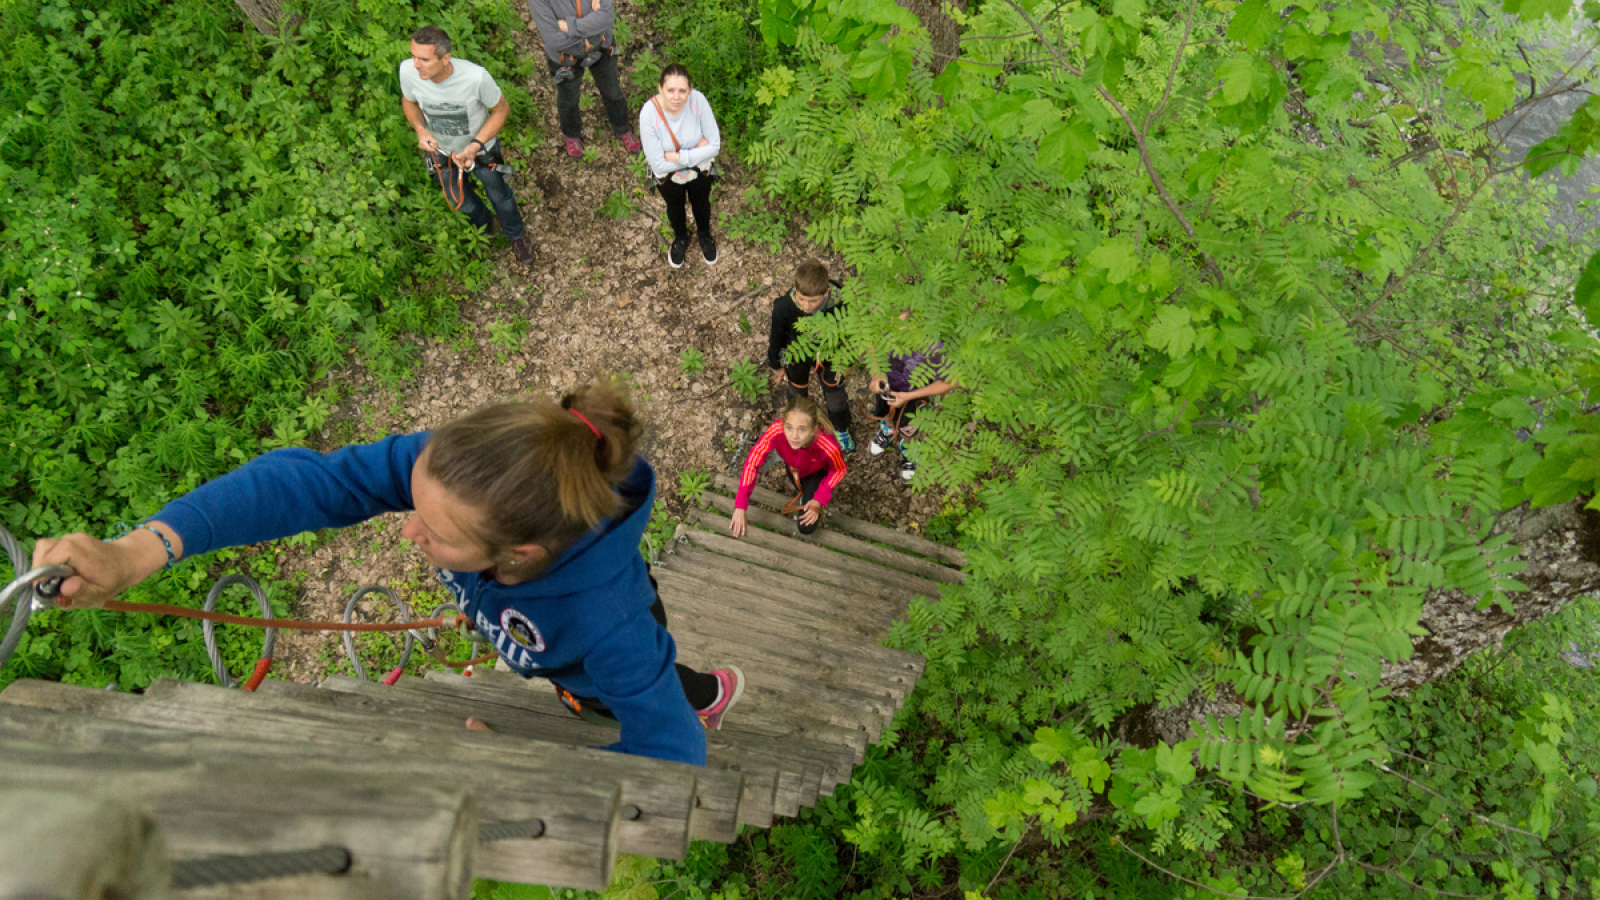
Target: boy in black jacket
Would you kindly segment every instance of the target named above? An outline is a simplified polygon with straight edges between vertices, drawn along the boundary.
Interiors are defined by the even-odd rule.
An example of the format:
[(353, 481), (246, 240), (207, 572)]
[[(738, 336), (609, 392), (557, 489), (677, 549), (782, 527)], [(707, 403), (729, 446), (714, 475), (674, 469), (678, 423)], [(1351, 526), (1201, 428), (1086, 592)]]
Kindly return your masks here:
[(842, 377), (834, 371), (830, 363), (814, 359), (786, 358), (786, 351), (799, 334), (795, 326), (801, 318), (815, 314), (832, 314), (844, 307), (835, 293), (841, 285), (829, 279), (827, 268), (817, 259), (811, 257), (797, 267), (793, 289), (775, 299), (772, 314), (767, 360), (775, 384), (787, 383), (789, 397), (805, 394), (814, 374), (821, 383), (827, 413), (841, 448), (846, 453), (852, 453), (856, 447), (849, 433), (851, 418), (848, 400)]

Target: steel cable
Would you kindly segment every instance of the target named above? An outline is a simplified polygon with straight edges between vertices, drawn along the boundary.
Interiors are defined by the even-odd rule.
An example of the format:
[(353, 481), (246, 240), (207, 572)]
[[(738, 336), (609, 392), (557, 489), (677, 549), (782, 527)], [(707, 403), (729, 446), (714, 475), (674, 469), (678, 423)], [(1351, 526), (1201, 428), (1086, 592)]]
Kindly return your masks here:
[[(3, 638), (0, 638), (0, 665), (4, 665), (16, 647), (25, 631), (33, 610), (34, 595), (31, 589), (16, 592), (16, 603), (11, 622)], [(28, 555), (19, 541), (4, 528), (0, 526), (0, 546), (8, 556), (15, 575), (20, 576), (28, 570)], [(0, 616), (4, 615), (5, 603), (0, 600)]]
[[(396, 592), (386, 587), (375, 585), (368, 585), (357, 590), (347, 601), (342, 621), (347, 624), (352, 622), (356, 605), (360, 599), (370, 593), (381, 593), (393, 601), (399, 609), (402, 622), (409, 623), (413, 620), (408, 606)], [(352, 633), (347, 631), (342, 634), (343, 645), (357, 676), (366, 681), (372, 680), (367, 674), (357, 654)], [(395, 669), (404, 669), (414, 648), (415, 635), (409, 629), (405, 634), (401, 659)]]
[[(208, 593), (203, 608), (207, 612), (213, 611), (222, 593), (229, 587), (236, 585), (244, 586), (257, 601), (264, 619), (275, 619), (267, 594), (256, 580), (246, 575), (228, 574), (219, 579)], [(240, 685), (232, 677), (217, 645), (215, 631), (215, 622), (203, 621), (203, 632), (206, 650), (220, 685), (231, 688)], [(264, 645), (260, 658), (269, 662), (273, 657), (277, 632), (277, 628), (269, 627), (265, 631)]]
[(316, 849), (247, 855), (227, 855), (188, 860), (174, 860), (171, 865), (171, 887), (175, 890), (183, 890), (202, 886), (250, 882), (282, 877), (311, 874), (339, 875), (348, 872), (353, 862), (351, 852), (344, 847), (328, 846)]

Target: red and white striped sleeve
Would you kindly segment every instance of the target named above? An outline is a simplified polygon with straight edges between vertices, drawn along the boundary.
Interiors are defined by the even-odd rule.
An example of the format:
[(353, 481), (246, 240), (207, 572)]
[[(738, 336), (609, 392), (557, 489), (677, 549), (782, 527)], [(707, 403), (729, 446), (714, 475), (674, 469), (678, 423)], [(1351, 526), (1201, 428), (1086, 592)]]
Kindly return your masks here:
[(759, 438), (749, 452), (741, 472), (734, 508), (741, 510), (746, 509), (758, 478), (760, 469), (771, 452), (775, 440), (783, 435), (783, 424), (781, 420), (772, 424)]

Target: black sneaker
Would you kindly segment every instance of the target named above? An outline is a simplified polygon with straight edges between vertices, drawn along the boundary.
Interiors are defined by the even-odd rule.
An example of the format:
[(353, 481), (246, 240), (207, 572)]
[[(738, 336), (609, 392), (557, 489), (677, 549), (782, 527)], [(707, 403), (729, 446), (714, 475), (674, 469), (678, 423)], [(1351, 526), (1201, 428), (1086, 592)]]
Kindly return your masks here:
[(718, 252), (716, 244), (713, 238), (708, 234), (703, 233), (699, 235), (699, 242), (705, 264), (715, 264), (718, 260)]
[(677, 237), (674, 240), (669, 251), (668, 262), (674, 268), (681, 268), (686, 258), (688, 243), (687, 237)]

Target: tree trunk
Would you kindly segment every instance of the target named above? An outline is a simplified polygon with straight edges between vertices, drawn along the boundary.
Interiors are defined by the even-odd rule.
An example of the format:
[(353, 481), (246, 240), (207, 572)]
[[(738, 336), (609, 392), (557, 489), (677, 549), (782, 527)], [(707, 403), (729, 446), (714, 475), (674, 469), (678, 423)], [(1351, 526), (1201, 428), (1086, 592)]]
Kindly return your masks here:
[[(929, 32), (933, 56), (931, 68), (935, 75), (940, 74), (945, 66), (959, 54), (960, 29), (953, 19), (943, 10), (941, 0), (897, 0), (898, 4), (915, 14)], [(967, 7), (966, 0), (951, 0), (952, 5), (964, 12)]]
[(279, 0), (236, 0), (237, 5), (250, 19), (260, 33), (264, 35), (273, 35), (277, 33), (280, 14)]

